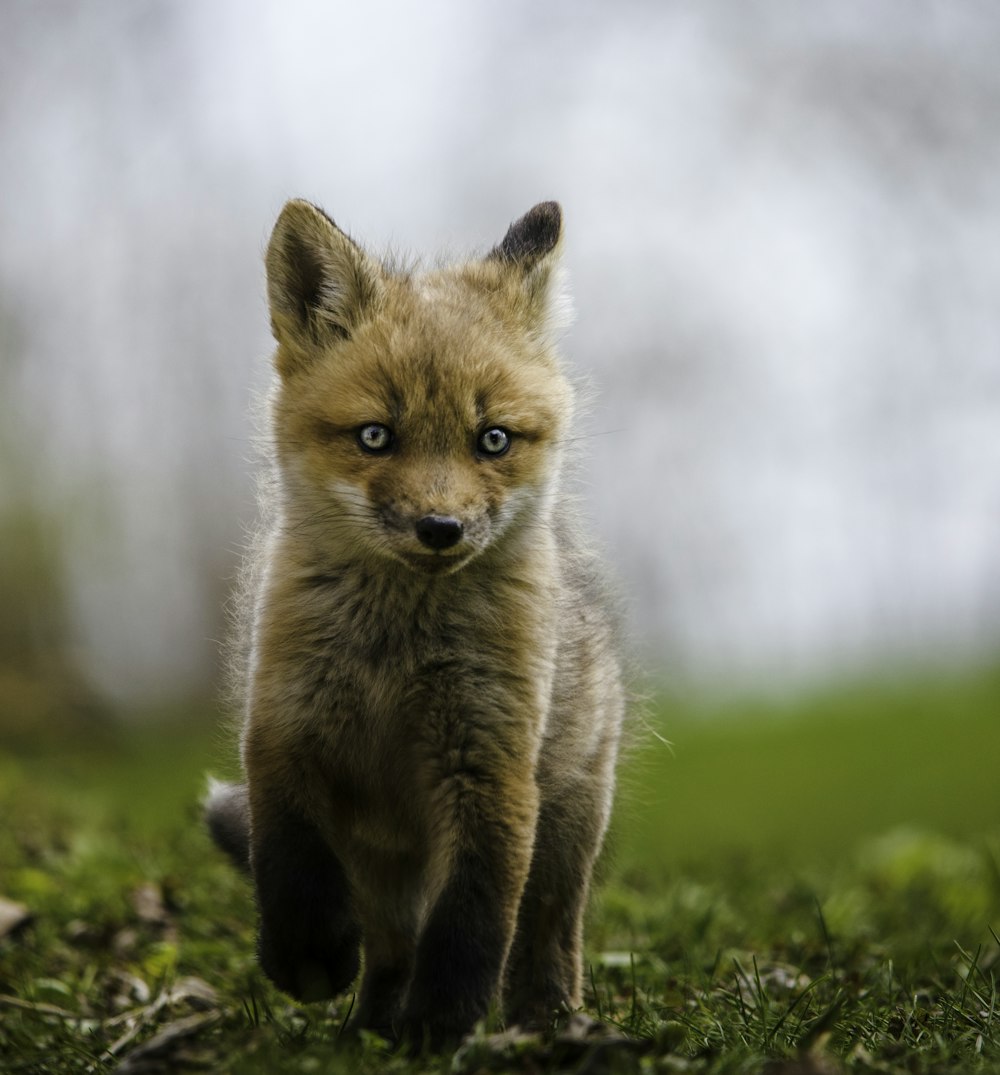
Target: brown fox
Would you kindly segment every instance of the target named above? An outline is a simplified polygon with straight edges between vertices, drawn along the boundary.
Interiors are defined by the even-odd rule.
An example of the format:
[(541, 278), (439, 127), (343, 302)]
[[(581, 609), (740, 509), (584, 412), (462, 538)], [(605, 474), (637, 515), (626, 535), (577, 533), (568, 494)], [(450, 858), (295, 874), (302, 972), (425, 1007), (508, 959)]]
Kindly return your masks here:
[(350, 987), (365, 956), (356, 1023), (393, 1037), (440, 1046), (466, 1033), (499, 1001), (509, 1022), (538, 1027), (581, 1004), (582, 922), (592, 871), (608, 824), (625, 702), (612, 603), (559, 478), (575, 434), (573, 393), (554, 350), (564, 313), (559, 267), (562, 213), (555, 202), (540, 203), (510, 227), (503, 241), (481, 259), (421, 272), (405, 270), (369, 255), (312, 204), (289, 201), (276, 223), (266, 255), (268, 299), (277, 349), (267, 437), (273, 470), (264, 505), (265, 519), (246, 573), (243, 759), (246, 784), (212, 786), (207, 821), (218, 844), (253, 875), (259, 912), (258, 958), (275, 985), (304, 1001), (330, 997)]

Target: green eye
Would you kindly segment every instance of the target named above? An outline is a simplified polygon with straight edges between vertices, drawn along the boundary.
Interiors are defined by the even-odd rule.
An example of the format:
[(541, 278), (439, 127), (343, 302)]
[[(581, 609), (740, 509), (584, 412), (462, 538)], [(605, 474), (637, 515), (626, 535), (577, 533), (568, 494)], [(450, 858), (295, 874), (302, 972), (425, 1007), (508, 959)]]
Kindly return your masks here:
[(499, 427), (494, 427), (488, 429), (481, 434), (478, 443), (479, 451), (484, 454), (495, 457), (503, 455), (508, 451), (511, 441), (510, 433)]
[(363, 426), (358, 430), (357, 437), (358, 445), (367, 452), (375, 454), (387, 451), (392, 446), (394, 438), (392, 431), (386, 426), (379, 423), (370, 423)]

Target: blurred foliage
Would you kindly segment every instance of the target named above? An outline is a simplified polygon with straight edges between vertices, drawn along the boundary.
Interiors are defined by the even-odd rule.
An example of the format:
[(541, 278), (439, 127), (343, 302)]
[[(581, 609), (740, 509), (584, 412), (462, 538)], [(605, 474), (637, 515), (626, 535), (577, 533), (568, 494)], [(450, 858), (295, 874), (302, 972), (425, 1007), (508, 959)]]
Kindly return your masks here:
[(38, 749), (60, 741), (82, 744), (96, 734), (107, 735), (107, 711), (73, 660), (70, 649), (67, 598), (55, 535), (58, 523), (28, 502), (0, 505), (0, 746)]
[(23, 343), (13, 318), (0, 308), (0, 746), (40, 749), (63, 740), (80, 744), (106, 731), (106, 710), (72, 655), (70, 597), (62, 559), (67, 520), (55, 509), (45, 507), (31, 464), (31, 453), (24, 450), (30, 435), (22, 416), (12, 408), (19, 395), (12, 390), (19, 371)]

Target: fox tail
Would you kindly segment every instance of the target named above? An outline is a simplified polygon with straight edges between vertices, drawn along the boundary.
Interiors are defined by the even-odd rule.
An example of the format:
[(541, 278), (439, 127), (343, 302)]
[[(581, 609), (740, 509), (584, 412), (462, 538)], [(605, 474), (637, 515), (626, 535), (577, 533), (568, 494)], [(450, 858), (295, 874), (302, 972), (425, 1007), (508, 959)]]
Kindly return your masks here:
[(209, 777), (207, 792), (203, 800), (204, 817), (210, 834), (218, 847), (244, 872), (250, 873), (249, 833), (250, 819), (247, 785), (243, 784), (230, 784)]

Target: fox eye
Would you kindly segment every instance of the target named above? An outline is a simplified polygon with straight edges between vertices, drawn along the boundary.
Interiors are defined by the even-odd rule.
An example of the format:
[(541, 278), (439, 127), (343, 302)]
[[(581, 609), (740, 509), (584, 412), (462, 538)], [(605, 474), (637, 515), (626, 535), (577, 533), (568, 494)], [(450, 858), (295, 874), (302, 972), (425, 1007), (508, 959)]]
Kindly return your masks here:
[(379, 423), (367, 423), (357, 431), (357, 440), (362, 449), (370, 453), (383, 453), (391, 447), (394, 439), (392, 431), (386, 426)]
[(511, 439), (510, 434), (501, 427), (492, 427), (483, 432), (480, 436), (478, 442), (478, 448), (483, 454), (496, 457), (504, 454), (509, 450)]

